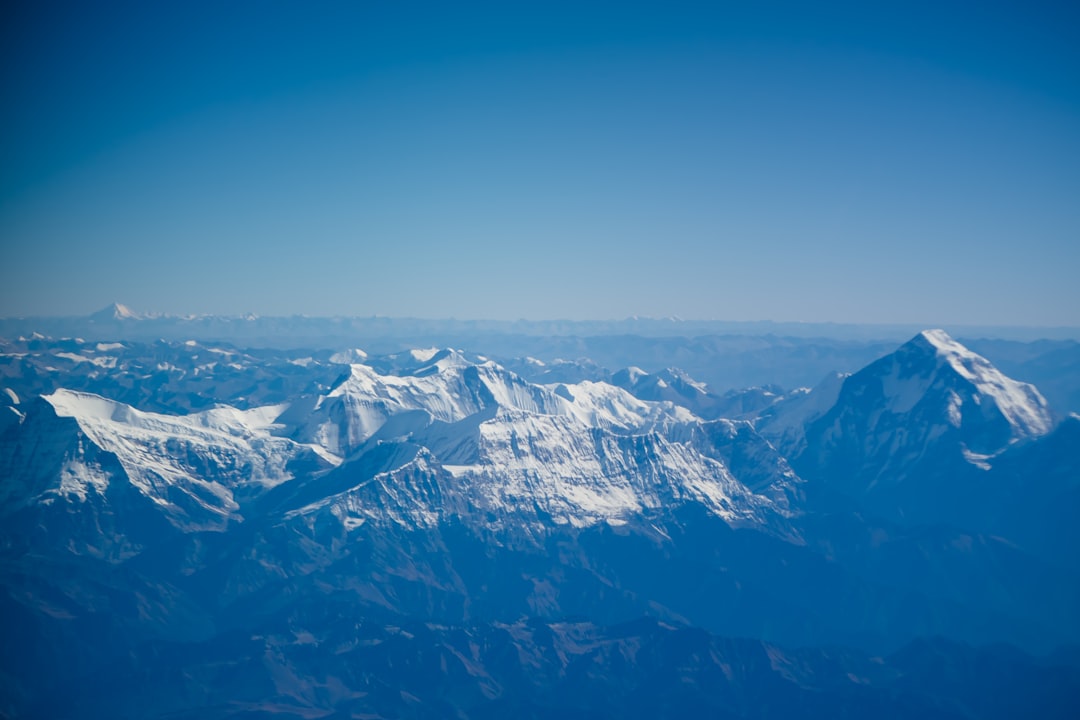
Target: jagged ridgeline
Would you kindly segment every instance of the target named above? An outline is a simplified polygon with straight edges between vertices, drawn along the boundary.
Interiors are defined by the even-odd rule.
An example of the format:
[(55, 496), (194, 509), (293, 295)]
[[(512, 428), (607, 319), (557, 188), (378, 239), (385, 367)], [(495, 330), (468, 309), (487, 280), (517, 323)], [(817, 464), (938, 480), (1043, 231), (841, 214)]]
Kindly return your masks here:
[[(4, 342), (0, 429), (4, 649), (0, 666), (0, 712), (13, 717), (564, 717), (1013, 717), (1020, 707), (1047, 717), (1073, 717), (1080, 685), (1080, 538), (1072, 519), (1080, 508), (1080, 418), (1053, 409), (1033, 385), (1015, 380), (941, 331), (926, 331), (853, 372), (832, 373), (816, 388), (759, 387), (720, 392), (683, 370), (633, 361), (612, 369), (593, 361), (488, 356), (445, 348), (399, 351), (247, 349), (208, 341), (55, 340), (39, 336)], [(132, 321), (117, 308), (101, 324)]]

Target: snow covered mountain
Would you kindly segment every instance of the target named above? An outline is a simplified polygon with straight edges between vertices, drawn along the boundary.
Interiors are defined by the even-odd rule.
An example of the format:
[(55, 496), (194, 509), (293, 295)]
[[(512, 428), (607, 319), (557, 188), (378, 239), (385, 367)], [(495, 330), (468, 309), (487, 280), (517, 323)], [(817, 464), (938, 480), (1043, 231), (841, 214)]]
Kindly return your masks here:
[(958, 518), (979, 505), (987, 493), (998, 492), (991, 484), (979, 485), (995, 458), (1008, 449), (1048, 434), (1054, 424), (1046, 401), (1033, 386), (1007, 378), (983, 357), (971, 352), (940, 330), (924, 331), (892, 353), (843, 380), (838, 388), (834, 380), (796, 402), (778, 405), (757, 426), (789, 454), (795, 467), (828, 493), (852, 498), (890, 516), (929, 519)]
[[(733, 465), (736, 454), (723, 454), (714, 443), (691, 442), (694, 430), (709, 426), (686, 409), (670, 402), (645, 402), (610, 384), (584, 381), (575, 384), (533, 385), (491, 361), (471, 362), (458, 352), (445, 350), (424, 355), (422, 365), (397, 375), (383, 375), (366, 365), (352, 364), (350, 376), (322, 399), (292, 437), (317, 444), (347, 459), (333, 474), (355, 475), (364, 503), (352, 496), (353, 488), (340, 497), (319, 502), (354, 523), (371, 516), (371, 492), (377, 486), (385, 498), (394, 498), (395, 517), (410, 513), (413, 522), (424, 523), (446, 512), (508, 529), (526, 527), (541, 533), (546, 522), (584, 526), (603, 521), (617, 523), (645, 515), (661, 515), (684, 502), (697, 502), (734, 525), (775, 526), (792, 513), (786, 495), (799, 480), (786, 466), (744, 463)], [(382, 473), (418, 472), (439, 490), (442, 507), (433, 507), (426, 498), (403, 495), (395, 482), (367, 486), (367, 475), (354, 473), (354, 465), (366, 466), (371, 453), (384, 454), (387, 443), (412, 448), (400, 467), (387, 467)], [(766, 445), (748, 425), (741, 434), (728, 433), (729, 444)], [(753, 476), (753, 489), (739, 479), (742, 472)], [(762, 482), (762, 468), (769, 468), (767, 478)]]
[[(531, 358), (509, 368), (477, 353), (431, 347), (380, 355), (357, 349), (262, 351), (196, 342), (90, 342), (36, 337), (7, 343), (0, 363), (0, 629), (12, 642), (0, 644), (0, 716), (76, 716), (86, 708), (107, 708), (130, 687), (151, 688), (116, 716), (234, 717), (247, 711), (313, 718), (347, 710), (377, 716), (497, 716), (525, 696), (550, 704), (571, 683), (589, 697), (659, 688), (689, 708), (717, 709), (716, 699), (770, 697), (755, 682), (782, 677), (793, 709), (813, 696), (823, 716), (889, 706), (912, 676), (921, 679), (910, 697), (919, 708), (954, 708), (956, 684), (924, 689), (946, 662), (978, 689), (993, 679), (961, 643), (1010, 643), (1039, 654), (1080, 638), (1080, 564), (1072, 518), (1080, 507), (1080, 419), (1069, 417), (1055, 427), (1043, 397), (938, 331), (928, 331), (854, 374), (832, 374), (816, 388), (785, 393), (773, 385), (718, 396), (679, 370), (611, 372), (587, 360), (546, 364)], [(1024, 684), (1026, 697), (1068, 697), (1071, 674), (1057, 669), (1051, 684)], [(732, 671), (726, 637), (744, 637), (757, 665)], [(1009, 667), (1050, 667), (1007, 651)], [(950, 638), (946, 644), (918, 645), (929, 635)], [(942, 718), (989, 716), (949, 710)], [(841, 650), (788, 652), (782, 646)]]
[(114, 302), (110, 305), (88, 316), (87, 320), (91, 323), (107, 323), (127, 321), (133, 321), (147, 319), (146, 317), (135, 312), (123, 304)]
[[(55, 458), (17, 462), (19, 450), (43, 442), (25, 432), (40, 432), (41, 422), (14, 429), (10, 439), (12, 465), (6, 491), (21, 496), (20, 502), (85, 501), (91, 496), (103, 497), (112, 483), (130, 485), (181, 531), (224, 530), (229, 522), (243, 522), (249, 506), (278, 486), (279, 508), (287, 519), (327, 513), (349, 528), (368, 522), (427, 527), (449, 518), (507, 532), (542, 534), (548, 523), (587, 526), (600, 522), (623, 523), (636, 517), (661, 516), (683, 503), (697, 503), (732, 524), (780, 528), (793, 511), (788, 499), (799, 478), (777, 457), (770, 465), (756, 460), (769, 446), (745, 423), (736, 433), (729, 423), (708, 424), (673, 403), (643, 401), (612, 385), (589, 382), (548, 386), (530, 384), (491, 361), (472, 361), (456, 351), (413, 351), (413, 367), (384, 375), (365, 363), (350, 363), (348, 376), (329, 392), (294, 402), (242, 410), (226, 406), (181, 416), (145, 412), (89, 393), (57, 390), (35, 412), (76, 421), (63, 430), (76, 438)], [(23, 476), (50, 467), (50, 479)], [(749, 487), (732, 472), (750, 477)]]

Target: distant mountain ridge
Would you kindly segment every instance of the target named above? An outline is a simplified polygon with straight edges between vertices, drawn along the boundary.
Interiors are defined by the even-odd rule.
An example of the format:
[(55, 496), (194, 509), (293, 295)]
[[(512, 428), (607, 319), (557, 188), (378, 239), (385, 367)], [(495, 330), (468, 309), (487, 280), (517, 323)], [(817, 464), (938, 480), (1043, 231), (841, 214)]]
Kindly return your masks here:
[[(204, 341), (237, 340), (279, 347), (298, 347), (319, 338), (344, 346), (361, 337), (416, 339), (420, 337), (445, 338), (488, 335), (569, 336), (635, 335), (645, 337), (689, 337), (705, 335), (771, 335), (801, 338), (827, 338), (855, 341), (888, 341), (906, 338), (922, 329), (922, 325), (906, 323), (890, 324), (705, 320), (687, 320), (675, 317), (637, 317), (607, 320), (472, 320), (369, 316), (262, 316), (251, 313), (238, 315), (142, 313), (116, 301), (86, 316), (37, 316), (0, 318), (0, 337), (16, 338), (37, 332), (54, 337), (82, 337), (95, 340), (194, 339)], [(1059, 339), (1080, 340), (1080, 327), (1046, 327), (957, 325), (950, 328), (953, 334), (1014, 340)]]
[[(853, 372), (885, 354), (923, 328), (903, 325), (853, 326), (823, 323), (752, 323), (636, 318), (619, 321), (488, 321), (361, 317), (325, 318), (147, 314), (115, 302), (92, 316), (57, 318), (0, 318), (0, 341), (68, 339), (107, 343), (194, 342), (246, 350), (262, 349), (284, 353), (325, 349), (360, 348), (374, 356), (405, 352), (418, 347), (454, 347), (485, 355), (526, 378), (548, 383), (560, 377), (566, 380), (610, 380), (613, 372), (634, 365), (653, 375), (675, 367), (719, 395), (755, 386), (789, 389), (813, 386), (830, 372)], [(949, 331), (1018, 378), (1037, 384), (1059, 413), (1080, 411), (1080, 329), (951, 327)], [(589, 369), (579, 363), (584, 359), (593, 364)], [(716, 407), (731, 411), (723, 401)], [(748, 397), (729, 399), (739, 404)]]

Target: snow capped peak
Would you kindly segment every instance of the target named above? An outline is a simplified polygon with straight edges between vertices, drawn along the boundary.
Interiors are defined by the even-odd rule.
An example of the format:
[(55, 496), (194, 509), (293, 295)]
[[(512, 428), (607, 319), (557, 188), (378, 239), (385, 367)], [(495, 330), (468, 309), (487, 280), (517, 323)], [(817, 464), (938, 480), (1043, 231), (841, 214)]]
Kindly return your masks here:
[(395, 436), (418, 430), (433, 422), (454, 424), (471, 417), (486, 418), (502, 409), (540, 415), (562, 416), (576, 419), (583, 430), (589, 427), (601, 427), (620, 433), (647, 432), (656, 427), (695, 420), (691, 412), (670, 402), (647, 402), (614, 385), (584, 381), (576, 384), (534, 385), (492, 361), (474, 363), (455, 350), (442, 350), (430, 356), (430, 363), (416, 370), (399, 374), (384, 373), (369, 365), (353, 364), (349, 378), (330, 391), (321, 407), (321, 415), (307, 431), (313, 440), (327, 444), (331, 452), (344, 454), (375, 436), (382, 437), (393, 430)]
[(351, 364), (362, 363), (367, 360), (368, 354), (360, 348), (350, 348), (335, 353), (329, 357), (329, 362), (336, 364), (351, 365)]
[(998, 372), (989, 361), (968, 349), (941, 330), (929, 330), (921, 332), (918, 337), (932, 345), (938, 357), (945, 359), (952, 367), (969, 379), (980, 373), (994, 374)]
[(455, 348), (430, 346), (425, 348), (415, 348), (385, 356), (376, 356), (369, 359), (365, 357), (362, 362), (370, 365), (383, 375), (411, 376), (421, 376), (440, 373), (452, 368), (483, 364), (487, 358), (468, 354)]
[(698, 419), (687, 409), (669, 402), (651, 402), (638, 399), (624, 389), (602, 382), (583, 381), (569, 386), (563, 385), (559, 396), (565, 399), (569, 396), (569, 406), (563, 411), (576, 417), (586, 426), (601, 427), (627, 433), (646, 432), (666, 423), (688, 423)]
[(142, 317), (123, 304), (115, 302), (89, 316), (92, 321), (101, 321), (132, 320), (139, 319)]
[(915, 340), (922, 340), (940, 351), (966, 350), (963, 346), (958, 343), (942, 329), (928, 329), (921, 332), (916, 336)]
[(630, 366), (616, 373), (616, 378), (618, 382), (631, 385), (635, 385), (644, 378), (648, 377), (649, 373), (637, 366)]
[[(896, 369), (902, 374), (921, 376), (928, 380), (938, 379), (943, 371), (951, 377), (952, 382), (973, 388), (973, 402), (991, 401), (1014, 429), (1014, 439), (1044, 435), (1051, 430), (1052, 420), (1047, 402), (1034, 386), (1008, 378), (985, 358), (973, 352), (952, 338), (943, 330), (935, 329), (922, 332), (897, 351), (895, 356), (903, 361)], [(950, 421), (956, 426), (960, 424), (959, 397), (955, 392), (949, 404)], [(932, 351), (933, 365), (919, 368), (918, 356), (926, 356), (926, 351)], [(908, 392), (913, 389), (908, 381)]]
[[(881, 358), (844, 380), (832, 408), (806, 424), (802, 442), (792, 448), (800, 453), (798, 461), (838, 487), (846, 486), (855, 494), (869, 492), (881, 482), (894, 487), (909, 477), (926, 479), (931, 468), (947, 467), (956, 460), (981, 468), (1012, 445), (1049, 433), (1052, 423), (1047, 403), (1033, 386), (1007, 378), (986, 360), (937, 329), (920, 333), (892, 353)], [(764, 435), (784, 430), (758, 424)]]
[[(691, 428), (703, 422), (690, 411), (669, 401), (645, 401), (609, 383), (586, 381), (570, 384), (535, 385), (492, 361), (472, 359), (453, 349), (403, 354), (393, 366), (353, 364), (348, 378), (320, 399), (310, 416), (289, 432), (294, 439), (319, 445), (327, 452), (345, 459), (335, 472), (342, 478), (359, 478), (346, 493), (309, 510), (317, 512), (330, 508), (346, 526), (372, 520), (427, 524), (444, 513), (484, 511), (488, 523), (508, 528), (527, 522), (532, 509), (539, 508), (557, 524), (581, 526), (655, 510), (675, 502), (697, 501), (731, 522), (761, 523), (786, 510), (770, 497), (757, 494), (735, 479), (716, 447), (695, 444)], [(391, 468), (378, 458), (396, 448), (425, 448), (418, 460)], [(427, 363), (417, 369), (400, 367), (411, 359)]]
[(708, 385), (695, 379), (682, 369), (674, 367), (669, 367), (657, 374), (662, 378), (666, 378), (670, 382), (678, 383), (686, 388), (692, 389), (695, 392), (703, 395), (708, 393)]
[(453, 368), (461, 368), (475, 364), (461, 352), (452, 348), (437, 349), (431, 348), (420, 350), (415, 349), (410, 351), (413, 358), (424, 364), (412, 373), (417, 376), (434, 373), (441, 373)]
[(424, 363), (431, 361), (434, 356), (440, 352), (439, 348), (433, 347), (420, 349), (413, 349), (409, 351), (409, 354), (417, 361)]

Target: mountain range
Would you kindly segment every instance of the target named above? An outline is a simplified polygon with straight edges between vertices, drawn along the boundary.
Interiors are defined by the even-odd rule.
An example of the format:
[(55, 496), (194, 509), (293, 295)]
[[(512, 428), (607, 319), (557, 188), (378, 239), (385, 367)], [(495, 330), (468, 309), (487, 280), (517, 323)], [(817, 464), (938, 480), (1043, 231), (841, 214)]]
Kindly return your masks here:
[[(242, 348), (206, 340), (53, 339), (34, 335), (3, 342), (0, 370), (0, 558), (5, 644), (0, 660), (0, 712), (11, 717), (676, 717), (867, 716), (1012, 717), (1017, 710), (1070, 718), (1080, 706), (1080, 541), (1071, 518), (1080, 507), (1080, 420), (940, 330), (930, 329), (851, 372), (826, 373), (814, 388), (758, 387), (717, 391), (685, 370), (523, 357), (502, 358), (443, 346), (395, 351)], [(101, 323), (137, 321), (116, 310)]]

